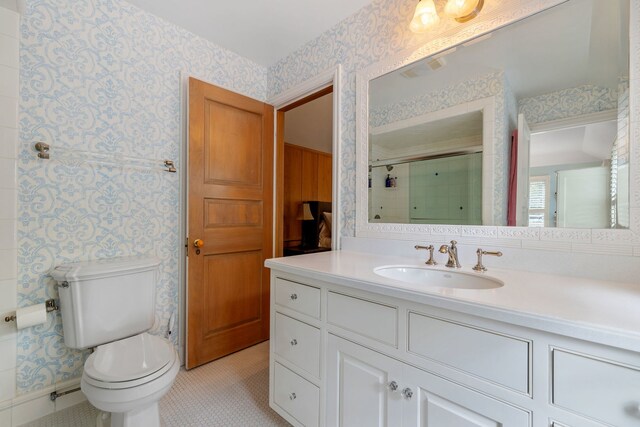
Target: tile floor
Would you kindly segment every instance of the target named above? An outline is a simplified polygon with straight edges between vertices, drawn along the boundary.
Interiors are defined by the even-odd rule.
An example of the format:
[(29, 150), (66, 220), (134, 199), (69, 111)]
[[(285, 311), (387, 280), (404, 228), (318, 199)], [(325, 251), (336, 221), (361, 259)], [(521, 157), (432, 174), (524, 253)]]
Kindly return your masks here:
[[(172, 390), (160, 401), (160, 410), (164, 427), (196, 427), (222, 426), (226, 427), (289, 426), (289, 424), (268, 407), (268, 371), (269, 343), (265, 342), (189, 371), (180, 370)], [(94, 427), (99, 412), (87, 402), (80, 404), (24, 425), (30, 427)]]

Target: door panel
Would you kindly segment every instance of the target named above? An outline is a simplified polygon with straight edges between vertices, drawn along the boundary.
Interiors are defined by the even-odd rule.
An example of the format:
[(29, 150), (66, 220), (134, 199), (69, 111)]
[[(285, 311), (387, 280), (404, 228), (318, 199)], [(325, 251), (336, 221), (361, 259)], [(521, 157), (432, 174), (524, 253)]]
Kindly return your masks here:
[[(263, 265), (265, 259), (272, 257), (272, 231), (273, 107), (257, 101), (194, 79), (190, 79), (189, 105), (188, 230), (189, 242), (188, 259), (187, 310), (187, 347), (186, 368), (191, 368), (268, 339), (269, 321), (269, 272)], [(201, 239), (205, 245), (199, 248), (193, 245), (194, 239)]]
[(324, 155), (320, 154), (318, 157), (318, 201), (331, 202), (332, 200), (332, 155)]
[(262, 150), (256, 150), (261, 144), (262, 115), (232, 106), (226, 105), (211, 99), (205, 99), (205, 115), (209, 119), (205, 121), (205, 138), (204, 155), (206, 160), (205, 183), (232, 183), (256, 186), (261, 186), (262, 182), (261, 165)]
[(284, 167), (283, 174), (284, 178), (283, 211), (284, 218), (283, 223), (284, 228), (283, 233), (283, 237), (284, 247), (300, 245), (302, 237), (302, 229), (300, 221), (297, 220), (297, 212), (299, 204), (302, 202), (302, 151), (299, 147), (292, 145), (284, 144)]
[[(227, 301), (228, 303), (206, 313), (206, 329), (202, 331), (206, 335), (216, 334), (233, 329), (244, 324), (260, 320), (261, 313), (260, 298), (261, 291), (260, 268), (262, 260), (261, 251), (247, 251), (249, 252), (211, 255), (205, 256), (205, 282), (211, 285), (206, 288), (206, 302), (208, 306), (215, 307), (218, 301)], [(234, 283), (238, 286), (225, 286), (229, 283)]]

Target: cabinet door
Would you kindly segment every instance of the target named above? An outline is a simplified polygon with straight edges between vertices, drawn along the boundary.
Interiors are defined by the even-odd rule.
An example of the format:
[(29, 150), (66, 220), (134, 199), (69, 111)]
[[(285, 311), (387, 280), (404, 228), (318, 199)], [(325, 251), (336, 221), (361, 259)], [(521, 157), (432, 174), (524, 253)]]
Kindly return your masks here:
[[(369, 427), (380, 426), (400, 426), (402, 418), (402, 398), (400, 394), (402, 385), (400, 378), (402, 371), (402, 364), (395, 360), (330, 334), (328, 342), (327, 381), (327, 426), (365, 426)], [(394, 380), (397, 385), (397, 390), (392, 390)]]
[(403, 369), (403, 388), (408, 387), (411, 391), (411, 396), (404, 390), (403, 426), (438, 427), (529, 427), (529, 413), (474, 391), (418, 369), (405, 365)]

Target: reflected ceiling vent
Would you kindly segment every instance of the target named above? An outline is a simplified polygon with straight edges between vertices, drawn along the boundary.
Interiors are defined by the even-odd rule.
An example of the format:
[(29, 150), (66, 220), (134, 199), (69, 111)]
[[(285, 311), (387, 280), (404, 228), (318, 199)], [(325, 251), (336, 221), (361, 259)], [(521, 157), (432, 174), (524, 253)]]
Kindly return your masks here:
[(427, 63), (430, 69), (434, 71), (445, 66), (446, 62), (445, 58), (437, 58), (432, 60)]
[(414, 66), (405, 70), (400, 73), (403, 77), (408, 78), (414, 78), (427, 75), (430, 71), (435, 71), (443, 67), (447, 64), (445, 58), (441, 57), (437, 58), (434, 58), (428, 61), (422, 61)]

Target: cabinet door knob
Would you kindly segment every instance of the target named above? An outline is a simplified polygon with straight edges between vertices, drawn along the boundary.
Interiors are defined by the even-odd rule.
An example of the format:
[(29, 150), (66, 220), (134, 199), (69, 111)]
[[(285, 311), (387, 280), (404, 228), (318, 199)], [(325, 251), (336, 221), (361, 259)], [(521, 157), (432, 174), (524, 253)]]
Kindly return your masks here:
[(389, 390), (393, 392), (397, 391), (399, 387), (397, 382), (395, 381), (391, 381), (388, 385)]
[(290, 342), (291, 346), (294, 346), (298, 344), (297, 339), (292, 339)]
[(411, 399), (413, 395), (413, 391), (409, 388), (405, 388), (404, 390), (403, 388), (401, 395), (402, 393), (403, 397), (409, 400)]
[(297, 300), (298, 297), (297, 294), (294, 293), (290, 295), (290, 299), (293, 300)]
[(289, 396), (290, 400), (295, 400), (297, 396), (296, 395), (295, 393), (291, 393)]

